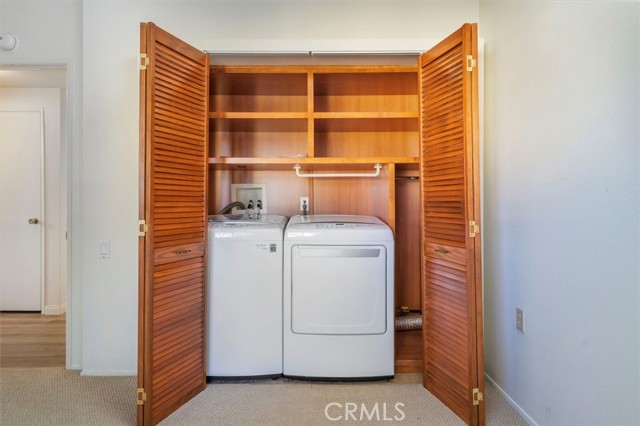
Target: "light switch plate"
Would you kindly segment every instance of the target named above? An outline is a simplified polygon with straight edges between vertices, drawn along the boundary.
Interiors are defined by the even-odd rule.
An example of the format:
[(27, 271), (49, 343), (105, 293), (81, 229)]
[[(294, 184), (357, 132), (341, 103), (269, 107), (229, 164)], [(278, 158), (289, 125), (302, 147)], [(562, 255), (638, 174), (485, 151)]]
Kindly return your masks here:
[(516, 307), (516, 329), (524, 333), (525, 329), (524, 328), (524, 310), (521, 308)]
[(109, 259), (110, 257), (110, 241), (101, 241), (100, 243), (99, 254), (99, 258), (102, 259)]

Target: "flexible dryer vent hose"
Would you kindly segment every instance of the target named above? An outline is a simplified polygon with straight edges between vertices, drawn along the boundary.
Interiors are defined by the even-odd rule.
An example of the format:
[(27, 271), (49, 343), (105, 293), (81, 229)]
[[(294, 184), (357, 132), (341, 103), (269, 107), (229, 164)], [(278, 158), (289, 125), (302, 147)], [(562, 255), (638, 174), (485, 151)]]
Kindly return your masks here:
[(402, 313), (395, 316), (395, 329), (399, 331), (416, 330), (422, 330), (422, 317), (421, 313)]

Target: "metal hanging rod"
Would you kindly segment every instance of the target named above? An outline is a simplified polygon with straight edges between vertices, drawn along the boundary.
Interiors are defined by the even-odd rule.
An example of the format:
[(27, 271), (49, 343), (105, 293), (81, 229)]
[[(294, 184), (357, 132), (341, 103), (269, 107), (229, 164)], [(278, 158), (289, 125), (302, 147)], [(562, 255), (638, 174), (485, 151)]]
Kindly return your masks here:
[(345, 177), (377, 177), (380, 175), (380, 171), (382, 167), (379, 163), (374, 165), (375, 172), (367, 173), (318, 173), (300, 174), (301, 165), (297, 164), (293, 166), (293, 167), (298, 177), (307, 178), (322, 178)]

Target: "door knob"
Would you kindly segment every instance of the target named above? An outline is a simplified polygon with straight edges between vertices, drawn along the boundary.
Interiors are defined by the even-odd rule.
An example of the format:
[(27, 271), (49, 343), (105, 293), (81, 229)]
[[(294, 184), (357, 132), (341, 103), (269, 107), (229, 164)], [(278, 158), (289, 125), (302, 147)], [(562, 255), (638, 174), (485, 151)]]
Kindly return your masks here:
[(38, 224), (39, 222), (40, 221), (36, 218), (30, 218), (28, 221), (29, 224)]

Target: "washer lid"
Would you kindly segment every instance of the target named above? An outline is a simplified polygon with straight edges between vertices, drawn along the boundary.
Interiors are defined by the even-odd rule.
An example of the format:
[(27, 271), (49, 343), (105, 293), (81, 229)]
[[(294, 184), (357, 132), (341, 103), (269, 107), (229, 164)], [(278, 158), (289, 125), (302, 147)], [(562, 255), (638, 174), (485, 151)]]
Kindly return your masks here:
[(271, 215), (263, 214), (258, 218), (255, 214), (251, 216), (245, 214), (241, 215), (209, 215), (208, 220), (209, 224), (223, 224), (246, 225), (262, 226), (267, 225), (283, 226), (287, 223), (287, 219), (285, 216), (277, 215)]
[(251, 219), (247, 216), (242, 216), (234, 218), (221, 215), (209, 216), (208, 228), (210, 240), (215, 239), (227, 238), (252, 240), (255, 239), (269, 239), (282, 240), (284, 229), (286, 222), (286, 217), (277, 215), (263, 215), (258, 219)]

